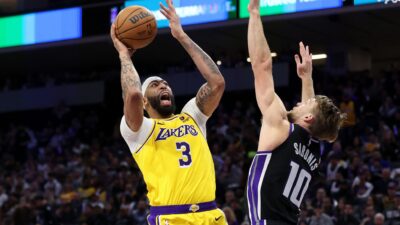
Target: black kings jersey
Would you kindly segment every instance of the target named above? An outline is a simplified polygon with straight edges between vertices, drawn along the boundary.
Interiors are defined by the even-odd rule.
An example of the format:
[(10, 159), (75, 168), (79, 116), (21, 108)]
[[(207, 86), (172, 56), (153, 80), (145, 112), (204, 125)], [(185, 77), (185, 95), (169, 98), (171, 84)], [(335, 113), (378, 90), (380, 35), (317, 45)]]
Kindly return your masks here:
[(247, 197), (249, 209), (249, 216), (252, 225), (259, 224), (259, 220), (272, 220), (285, 221), (289, 223), (297, 224), (299, 208), (313, 176), (317, 173), (317, 169), (320, 162), (321, 155), (319, 142), (311, 137), (309, 133), (299, 125), (291, 124), (288, 138), (279, 146), (273, 151), (268, 151), (258, 152), (254, 158), (250, 168), (247, 186)]

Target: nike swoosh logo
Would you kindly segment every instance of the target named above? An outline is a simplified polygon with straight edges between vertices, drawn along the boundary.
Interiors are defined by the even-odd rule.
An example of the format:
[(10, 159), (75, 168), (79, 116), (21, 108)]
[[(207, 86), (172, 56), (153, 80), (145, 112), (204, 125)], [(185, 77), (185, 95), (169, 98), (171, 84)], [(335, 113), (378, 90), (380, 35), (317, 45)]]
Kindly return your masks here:
[(221, 217), (215, 218), (216, 222), (217, 221), (223, 216), (219, 216)]

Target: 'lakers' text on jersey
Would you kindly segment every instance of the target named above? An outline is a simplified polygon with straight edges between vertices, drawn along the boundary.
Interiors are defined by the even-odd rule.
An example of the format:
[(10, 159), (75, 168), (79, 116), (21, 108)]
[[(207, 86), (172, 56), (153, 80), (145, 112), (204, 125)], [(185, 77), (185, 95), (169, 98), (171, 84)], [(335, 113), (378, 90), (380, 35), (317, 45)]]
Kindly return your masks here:
[[(127, 131), (124, 117), (121, 122), (121, 131), (130, 148), (131, 152), (143, 175), (148, 191), (147, 195), (150, 201), (150, 206), (161, 206), (191, 204), (213, 201), (215, 198), (215, 174), (213, 160), (205, 136), (205, 123), (207, 118), (199, 118), (199, 111), (194, 101), (190, 101), (184, 109), (182, 113), (174, 116), (168, 119), (149, 119), (145, 118), (149, 128), (146, 132), (146, 136), (141, 138), (133, 137), (136, 133)], [(140, 143), (135, 142), (137, 139), (141, 139)], [(202, 125), (196, 120), (202, 120)], [(195, 111), (191, 110), (189, 106)]]
[(290, 129), (290, 133), (286, 141), (273, 151), (258, 152), (254, 158), (250, 169), (247, 187), (247, 194), (249, 209), (249, 216), (253, 224), (261, 220), (273, 220), (286, 221), (290, 223), (296, 224), (300, 205), (307, 190), (313, 176), (317, 171), (321, 156), (319, 142), (311, 138), (308, 132), (298, 125), (291, 124)]

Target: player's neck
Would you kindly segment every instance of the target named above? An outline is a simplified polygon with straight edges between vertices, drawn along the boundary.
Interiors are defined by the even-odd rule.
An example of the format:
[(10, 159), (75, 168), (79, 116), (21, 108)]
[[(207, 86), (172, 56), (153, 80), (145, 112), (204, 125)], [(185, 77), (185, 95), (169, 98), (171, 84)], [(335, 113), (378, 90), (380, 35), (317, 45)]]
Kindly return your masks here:
[(309, 134), (310, 132), (309, 126), (310, 126), (309, 124), (305, 122), (300, 120), (300, 121), (293, 122), (298, 125), (308, 132)]
[(174, 114), (171, 114), (167, 116), (164, 116), (160, 114), (157, 112), (151, 112), (153, 113), (149, 113), (150, 118), (155, 119), (166, 119), (170, 118), (174, 116)]

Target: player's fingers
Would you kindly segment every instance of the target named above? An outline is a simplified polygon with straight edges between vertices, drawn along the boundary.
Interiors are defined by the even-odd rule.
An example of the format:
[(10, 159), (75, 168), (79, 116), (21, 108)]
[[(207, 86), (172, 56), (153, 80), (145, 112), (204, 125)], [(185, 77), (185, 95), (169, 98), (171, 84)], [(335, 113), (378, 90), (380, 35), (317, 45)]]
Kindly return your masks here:
[(171, 18), (171, 13), (172, 15), (171, 9), (169, 9), (160, 2), (160, 8), (161, 6), (160, 12), (165, 12), (163, 13), (168, 19)]
[(309, 56), (310, 55), (309, 46), (307, 44), (306, 49), (306, 55)]
[(115, 37), (115, 25), (114, 23), (111, 25), (110, 32), (111, 37), (114, 41)]
[(300, 54), (303, 59), (305, 56), (305, 48), (303, 42), (300, 42), (299, 44)]
[(122, 43), (117, 37), (115, 33), (115, 24), (113, 23), (111, 27), (111, 31), (110, 32), (112, 40), (114, 44), (115, 47), (116, 45), (116, 47), (120, 45), (124, 45)]
[(168, 7), (171, 9), (174, 7), (172, 1), (173, 0), (166, 0)]
[(297, 65), (301, 64), (299, 55), (297, 53), (295, 56), (295, 61)]
[(160, 10), (160, 11), (169, 21), (171, 17), (170, 16), (165, 10), (161, 9)]
[(160, 2), (159, 4), (162, 10), (165, 10), (163, 11), (169, 12), (170, 10)]
[(174, 8), (173, 1), (171, 0), (166, 0), (170, 3), (168, 3), (168, 7), (172, 13), (176, 13), (175, 6)]

